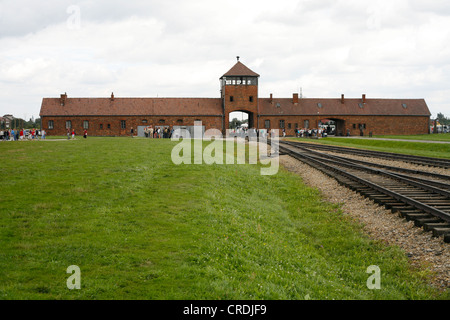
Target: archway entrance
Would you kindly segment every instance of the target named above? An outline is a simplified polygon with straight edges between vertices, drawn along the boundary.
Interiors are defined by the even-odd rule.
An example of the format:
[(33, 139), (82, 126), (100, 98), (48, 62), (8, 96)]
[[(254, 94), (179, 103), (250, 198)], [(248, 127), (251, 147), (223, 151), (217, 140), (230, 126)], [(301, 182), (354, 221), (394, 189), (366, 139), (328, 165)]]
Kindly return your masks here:
[(255, 128), (254, 121), (254, 117), (252, 112), (244, 111), (233, 111), (228, 114), (229, 124), (228, 122), (227, 128), (231, 130), (235, 130), (236, 132), (240, 132), (245, 131), (251, 128)]
[(345, 129), (345, 120), (333, 118), (325, 118), (320, 120), (319, 121), (319, 125), (322, 129), (326, 130), (328, 136), (343, 136), (346, 134)]

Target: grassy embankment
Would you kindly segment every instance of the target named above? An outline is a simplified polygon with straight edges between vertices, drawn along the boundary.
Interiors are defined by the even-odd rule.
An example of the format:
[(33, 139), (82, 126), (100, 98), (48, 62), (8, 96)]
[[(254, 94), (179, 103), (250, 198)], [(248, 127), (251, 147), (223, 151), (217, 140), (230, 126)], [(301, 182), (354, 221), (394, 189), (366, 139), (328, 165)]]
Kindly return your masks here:
[(390, 135), (378, 136), (374, 136), (374, 138), (393, 139), (399, 139), (414, 140), (435, 141), (445, 141), (450, 142), (450, 133), (441, 133), (437, 134), (432, 134), (412, 135)]
[[(176, 141), (121, 138), (89, 138), (72, 141), (21, 142), (0, 143), (0, 292), (1, 299), (448, 299), (448, 293), (438, 292), (426, 283), (430, 273), (425, 270), (411, 270), (405, 253), (396, 248), (369, 240), (354, 221), (342, 214), (338, 207), (324, 202), (316, 191), (303, 185), (300, 178), (281, 169), (276, 176), (260, 176), (260, 165), (173, 165), (170, 155)], [(81, 270), (81, 290), (68, 290), (66, 267), (77, 264)], [(381, 271), (381, 290), (370, 290), (367, 286), (367, 267), (377, 264)]]
[[(364, 139), (348, 137), (341, 137), (337, 138), (331, 137), (326, 138), (317, 139), (299, 138), (286, 138), (296, 141), (309, 142), (327, 144), (346, 147), (359, 148), (378, 151), (398, 153), (422, 156), (442, 158), (450, 158), (450, 143), (432, 143), (408, 141), (385, 140), (377, 139)], [(395, 136), (389, 136), (390, 138), (407, 139), (411, 140), (420, 137), (424, 140), (431, 139), (435, 136), (442, 136), (435, 138), (435, 141), (447, 141), (444, 134), (438, 135), (416, 136)]]

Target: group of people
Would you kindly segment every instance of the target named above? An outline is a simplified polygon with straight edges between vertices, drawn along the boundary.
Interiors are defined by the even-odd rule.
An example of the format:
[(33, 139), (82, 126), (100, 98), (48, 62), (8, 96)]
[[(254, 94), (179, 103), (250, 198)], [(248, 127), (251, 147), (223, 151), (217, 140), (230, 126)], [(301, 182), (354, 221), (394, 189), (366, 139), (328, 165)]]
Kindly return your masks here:
[(327, 137), (327, 130), (322, 128), (317, 129), (315, 128), (310, 129), (304, 128), (300, 129), (295, 129), (295, 133), (296, 137)]
[(159, 127), (153, 128), (152, 126), (148, 126), (144, 128), (144, 131), (145, 137), (150, 138), (171, 138), (174, 131), (174, 128), (170, 129), (170, 127), (165, 127), (162, 129)]
[(34, 128), (29, 130), (21, 129), (22, 130), (16, 129), (0, 129), (0, 141), (14, 141), (33, 140), (44, 139), (46, 138), (46, 134), (45, 130), (39, 130)]
[[(67, 129), (67, 136), (68, 140), (73, 139), (75, 139), (76, 133), (75, 134), (75, 129), (69, 130), (71, 129)], [(83, 135), (83, 136), (86, 140), (87, 136), (87, 131), (85, 128)]]

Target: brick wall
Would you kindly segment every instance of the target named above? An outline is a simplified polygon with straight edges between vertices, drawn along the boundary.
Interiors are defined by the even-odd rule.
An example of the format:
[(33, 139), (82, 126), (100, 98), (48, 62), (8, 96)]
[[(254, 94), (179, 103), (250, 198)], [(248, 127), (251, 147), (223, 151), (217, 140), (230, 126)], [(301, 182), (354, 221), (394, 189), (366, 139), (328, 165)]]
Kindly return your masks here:
[(323, 116), (265, 116), (263, 115), (259, 117), (259, 128), (264, 129), (266, 120), (270, 120), (270, 129), (280, 129), (280, 120), (284, 120), (286, 135), (295, 135), (296, 123), (299, 129), (304, 128), (306, 119), (309, 123), (309, 128), (318, 128), (318, 122), (322, 119), (328, 119), (339, 120), (338, 129), (344, 136), (349, 129), (351, 136), (360, 136), (359, 124), (366, 126), (363, 130), (364, 135), (369, 135), (369, 131), (376, 135), (399, 135), (422, 134), (427, 134), (428, 130), (429, 118), (425, 116), (347, 116), (343, 117)]
[[(229, 113), (235, 111), (245, 111), (249, 112), (249, 123), (250, 127), (256, 127), (257, 116), (258, 110), (258, 86), (254, 85), (226, 85), (223, 90), (224, 92), (223, 97), (224, 101), (225, 113), (225, 129), (229, 128), (228, 124), (230, 120), (229, 117)], [(233, 101), (231, 101), (230, 97), (233, 97)], [(250, 97), (252, 97), (252, 101), (250, 101)]]
[[(193, 126), (195, 120), (201, 120), (206, 130), (213, 128), (222, 129), (222, 116), (127, 116), (109, 116), (79, 117), (72, 116), (64, 117), (52, 117), (42, 116), (42, 124), (48, 135), (66, 135), (67, 131), (66, 126), (66, 121), (70, 119), (73, 128), (77, 135), (82, 135), (84, 131), (83, 124), (84, 121), (89, 121), (88, 136), (125, 136), (130, 135), (132, 126), (136, 135), (138, 126), (168, 126), (171, 128), (174, 126)], [(122, 130), (121, 121), (125, 121), (126, 128)], [(53, 129), (49, 129), (49, 121), (53, 121)]]
[[(72, 116), (66, 117), (49, 117), (43, 116), (42, 119), (43, 128), (46, 130), (48, 135), (65, 135), (67, 131), (66, 128), (66, 120), (70, 120), (77, 135), (82, 135), (84, 131), (83, 124), (85, 120), (89, 122), (88, 134), (91, 136), (123, 136), (130, 135), (131, 126), (135, 129), (135, 134), (137, 134), (137, 127), (140, 126), (150, 125), (154, 126), (165, 125), (170, 127), (177, 126), (193, 126), (195, 120), (201, 120), (206, 130), (213, 128), (222, 130), (222, 116), (128, 116), (130, 117), (116, 116), (76, 117)], [(344, 136), (349, 129), (351, 136), (360, 136), (359, 124), (366, 125), (363, 131), (364, 135), (369, 135), (369, 131), (376, 135), (428, 134), (429, 117), (399, 116), (372, 116), (368, 117), (358, 116), (348, 116), (344, 117), (339, 117), (338, 129)], [(296, 123), (299, 129), (304, 128), (305, 120), (309, 121), (309, 128), (317, 128), (318, 121), (325, 118), (337, 120), (337, 118), (323, 116), (319, 117), (315, 116), (261, 116), (257, 117), (255, 112), (254, 116), (255, 120), (254, 126), (264, 130), (266, 120), (270, 120), (270, 129), (280, 129), (280, 120), (284, 120), (285, 129), (287, 135), (295, 135)], [(53, 121), (54, 129), (48, 129), (49, 120)], [(124, 120), (126, 125), (125, 129), (121, 129), (121, 121)], [(228, 112), (224, 116), (226, 124), (228, 123)], [(103, 124), (103, 128), (99, 127)], [(226, 125), (225, 129), (229, 127)]]

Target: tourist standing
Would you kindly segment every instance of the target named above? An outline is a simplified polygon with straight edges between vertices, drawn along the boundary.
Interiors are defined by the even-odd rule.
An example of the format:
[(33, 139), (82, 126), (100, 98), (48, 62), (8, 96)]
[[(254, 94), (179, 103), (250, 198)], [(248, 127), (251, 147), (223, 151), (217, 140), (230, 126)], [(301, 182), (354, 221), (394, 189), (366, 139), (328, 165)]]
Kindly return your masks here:
[(153, 133), (154, 131), (152, 126), (150, 126), (149, 131), (149, 137), (152, 138), (153, 138)]

